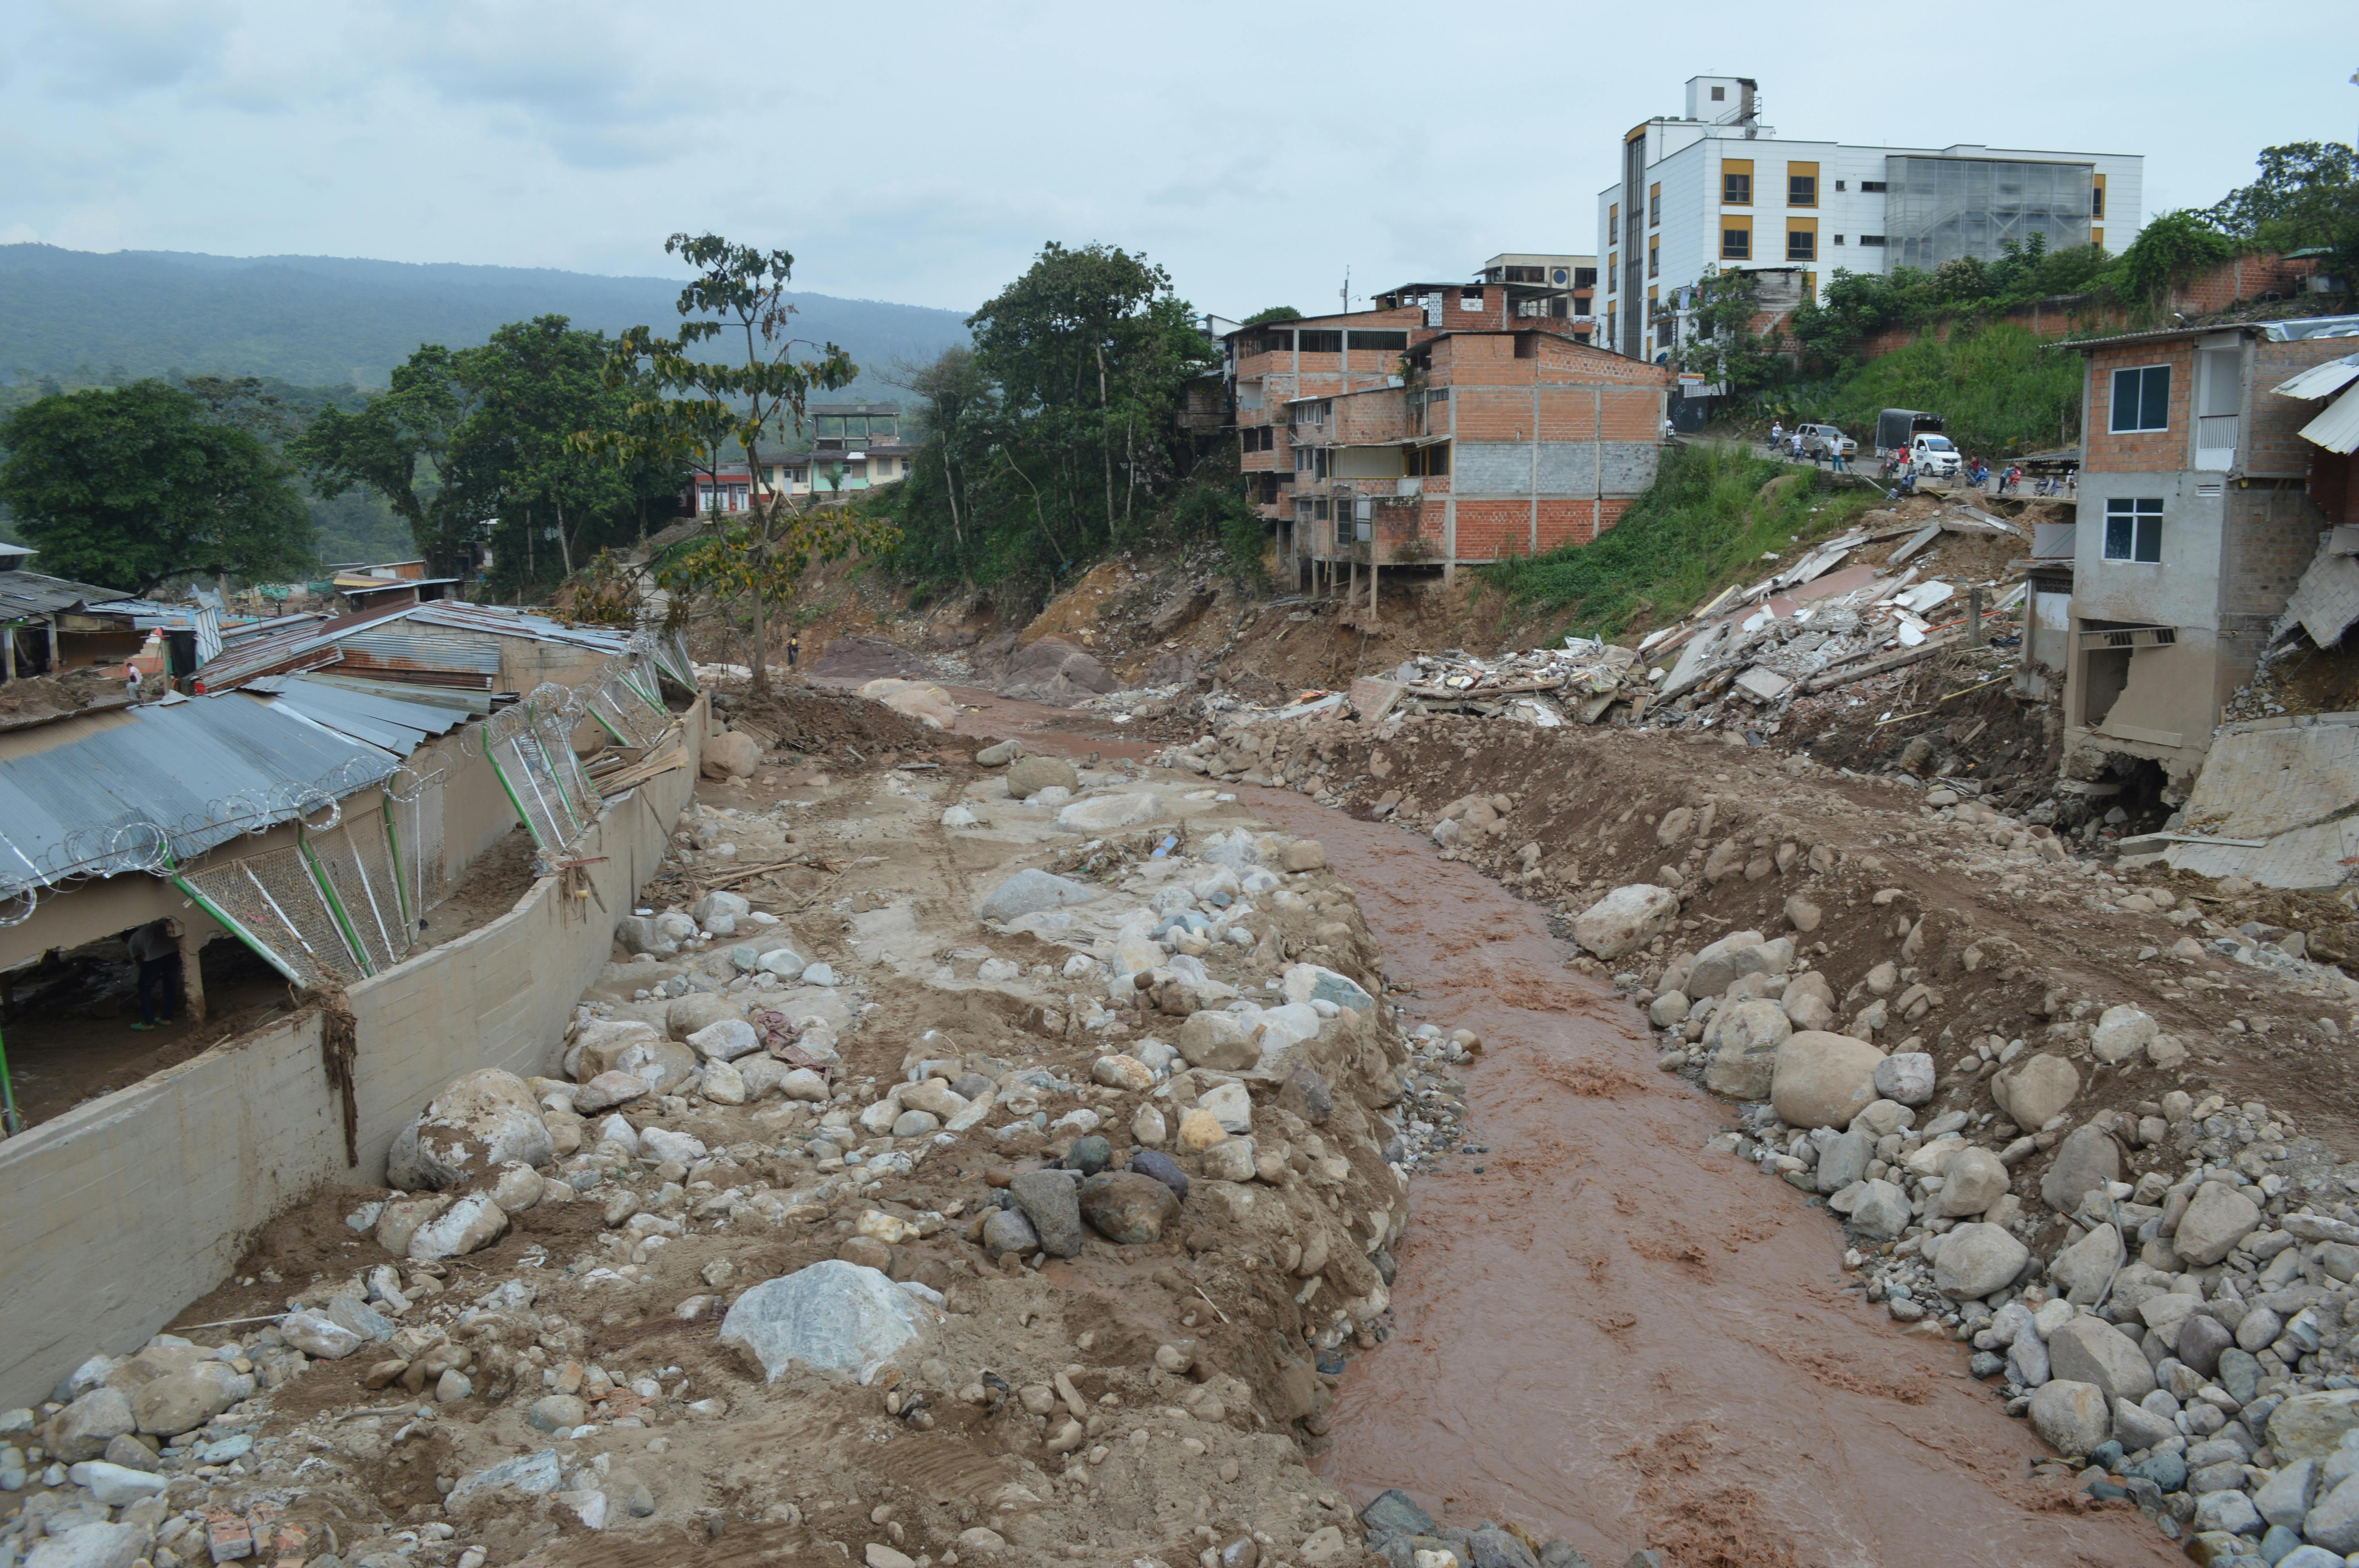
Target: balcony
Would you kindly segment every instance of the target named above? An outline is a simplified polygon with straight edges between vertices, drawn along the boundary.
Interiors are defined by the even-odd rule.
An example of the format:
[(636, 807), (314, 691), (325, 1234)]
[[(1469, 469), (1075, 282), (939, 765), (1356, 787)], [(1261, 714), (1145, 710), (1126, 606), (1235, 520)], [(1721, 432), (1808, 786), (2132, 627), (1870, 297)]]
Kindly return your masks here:
[(2194, 467), (2198, 470), (2227, 472), (2234, 470), (2240, 434), (2238, 415), (2199, 416), (2196, 420), (2196, 449)]

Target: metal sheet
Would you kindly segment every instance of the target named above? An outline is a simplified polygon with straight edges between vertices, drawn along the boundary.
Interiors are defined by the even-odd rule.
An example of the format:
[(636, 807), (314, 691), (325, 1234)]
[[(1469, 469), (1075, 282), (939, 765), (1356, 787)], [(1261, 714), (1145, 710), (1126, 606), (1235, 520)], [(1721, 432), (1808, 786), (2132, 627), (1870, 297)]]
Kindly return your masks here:
[(547, 617), (518, 610), (441, 600), (360, 612), (263, 637), (242, 640), (196, 672), (196, 679), (209, 691), (227, 690), (256, 676), (284, 671), (313, 649), (332, 644), (352, 649), (354, 663), (429, 672), (448, 672), (470, 677), (496, 676), (500, 636), (579, 646), (621, 655), (628, 650), (632, 634), (621, 628), (568, 626)]
[(2345, 391), (2299, 432), (2299, 436), (2324, 449), (2347, 456), (2359, 448), (2359, 387)]
[(444, 734), (468, 721), (464, 711), (364, 693), (307, 676), (266, 677), (249, 684), (245, 689), (253, 694), (266, 684), (276, 688), (277, 706), (286, 707), (320, 724), (406, 757), (429, 738)]
[(2299, 399), (2313, 400), (2329, 396), (2359, 377), (2359, 354), (2354, 354), (2311, 367), (2270, 389), (2276, 395)]
[(242, 697), (149, 705), (70, 719), (0, 740), (0, 897), (52, 881), (153, 869), (164, 850), (184, 862), (239, 835), (297, 816), (307, 800), (343, 797), (393, 774), (398, 761), (384, 752)]
[(350, 666), (464, 672), (495, 678), (501, 664), (498, 639), (483, 633), (422, 622), (408, 618), (398, 617), (353, 631), (336, 639), (346, 654), (346, 664)]
[(85, 604), (94, 605), (129, 600), (132, 596), (117, 590), (36, 573), (21, 571), (0, 571), (0, 621), (42, 616)]

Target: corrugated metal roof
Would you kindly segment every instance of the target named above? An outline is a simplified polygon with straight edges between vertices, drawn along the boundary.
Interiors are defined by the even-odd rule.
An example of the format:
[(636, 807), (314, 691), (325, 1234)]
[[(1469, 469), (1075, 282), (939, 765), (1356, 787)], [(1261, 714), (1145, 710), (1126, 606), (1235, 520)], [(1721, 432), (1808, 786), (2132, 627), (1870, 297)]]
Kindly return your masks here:
[(330, 729), (407, 757), (427, 740), (462, 726), (471, 716), (464, 710), (403, 700), (397, 697), (362, 692), (307, 676), (261, 676), (241, 689), (250, 694), (270, 696), (274, 706), (286, 708)]
[(2299, 432), (2299, 436), (2324, 449), (2347, 456), (2359, 449), (2359, 387), (2345, 391)]
[(126, 600), (132, 596), (121, 591), (31, 572), (0, 570), (0, 620), (45, 615), (85, 604), (97, 604)]
[[(261, 673), (282, 673), (316, 651), (343, 643), (366, 628), (374, 642), (384, 642), (380, 632), (395, 622), (581, 646), (617, 654), (627, 652), (630, 633), (613, 627), (569, 626), (549, 618), (524, 611), (450, 600), (361, 611), (268, 637), (245, 640), (197, 671), (194, 677), (210, 691), (227, 690)], [(474, 675), (497, 667), (496, 653), (487, 667), (477, 654), (462, 656), (457, 651), (466, 644), (454, 641), (446, 645), (456, 662), (420, 665)], [(422, 647), (432, 640), (396, 634), (391, 646)]]
[(2326, 338), (2359, 337), (2359, 314), (2271, 321), (2261, 326), (2261, 335), (2272, 341), (2288, 341)]
[(2311, 367), (2270, 389), (2276, 395), (2299, 399), (2316, 399), (2329, 396), (2359, 376), (2359, 354), (2354, 354)]
[(161, 847), (183, 862), (242, 834), (293, 818), (321, 795), (340, 798), (384, 781), (398, 765), (397, 758), (249, 698), (227, 697), (177, 700), (69, 719), (42, 729), (0, 738), (0, 896), (60, 879), (151, 869)]

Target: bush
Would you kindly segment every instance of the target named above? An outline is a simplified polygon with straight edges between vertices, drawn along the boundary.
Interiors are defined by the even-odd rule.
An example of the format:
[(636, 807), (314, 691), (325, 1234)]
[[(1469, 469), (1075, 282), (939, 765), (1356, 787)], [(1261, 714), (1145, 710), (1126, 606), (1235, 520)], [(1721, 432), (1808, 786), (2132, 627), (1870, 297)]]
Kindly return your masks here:
[(1631, 506), (1618, 524), (1593, 542), (1482, 568), (1485, 579), (1517, 606), (1536, 611), (1571, 610), (1590, 632), (1612, 637), (1644, 612), (1661, 622), (1684, 612), (1767, 550), (1791, 560), (1794, 538), (1809, 541), (1844, 527), (1878, 498), (1870, 491), (1816, 492), (1813, 472), (1751, 456), (1734, 446), (1698, 445), (1667, 449), (1656, 483)]
[(1269, 524), (1232, 484), (1198, 482), (1183, 491), (1173, 509), (1173, 520), (1183, 535), (1212, 536), (1219, 541), (1227, 568), (1238, 583), (1257, 592), (1266, 589), (1270, 580), (1266, 561), (1269, 545)]
[(2081, 355), (2037, 338), (2010, 322), (1971, 333), (1961, 330), (1946, 341), (1924, 338), (1840, 377), (1776, 389), (1777, 416), (1835, 424), (1859, 442), (1863, 460), (1873, 444), (1877, 414), (1885, 407), (1925, 409), (1942, 416), (1946, 432), (1963, 450), (1989, 455), (2012, 454), (2067, 445), (2078, 438), (2083, 364)]

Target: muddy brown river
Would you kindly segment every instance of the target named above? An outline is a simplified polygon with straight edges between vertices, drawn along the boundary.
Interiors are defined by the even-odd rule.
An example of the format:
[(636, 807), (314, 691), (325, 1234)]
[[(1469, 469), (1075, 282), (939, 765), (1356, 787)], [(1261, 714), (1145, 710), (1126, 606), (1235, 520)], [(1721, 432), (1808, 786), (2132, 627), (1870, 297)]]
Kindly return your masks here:
[[(1568, 1539), (1601, 1566), (1648, 1546), (1691, 1568), (2170, 1564), (2186, 1559), (2125, 1506), (2085, 1509), (2063, 1483), (2033, 1483), (2029, 1465), (2047, 1451), (1966, 1369), (1962, 1346), (1908, 1334), (1843, 1286), (1841, 1232), (1791, 1188), (1700, 1148), (1730, 1120), (1727, 1108), (1681, 1079), (1660, 1074), (1637, 1012), (1562, 966), (1571, 950), (1548, 934), (1542, 911), (1403, 830), (1355, 820), (1283, 789), (1241, 788), (1237, 793), (1272, 823), (1322, 842), (1332, 868), (1353, 886), (1402, 1000), (1405, 1022), (1477, 1030), (1487, 1049), (1466, 1072), (1472, 1139), (1490, 1151), (1414, 1179), (1388, 1341), (1350, 1363), (1317, 1471), (1359, 1503), (1389, 1486), (1402, 1487), (1448, 1524), (1492, 1519)], [(1140, 748), (1060, 731), (1060, 712), (961, 689), (958, 698), (984, 708), (960, 729), (1021, 736), (1044, 751), (1136, 754)]]

